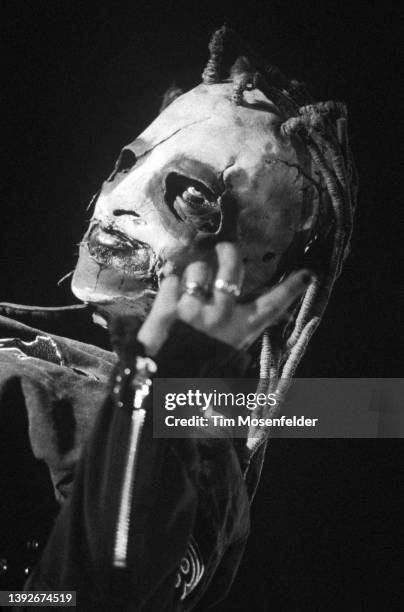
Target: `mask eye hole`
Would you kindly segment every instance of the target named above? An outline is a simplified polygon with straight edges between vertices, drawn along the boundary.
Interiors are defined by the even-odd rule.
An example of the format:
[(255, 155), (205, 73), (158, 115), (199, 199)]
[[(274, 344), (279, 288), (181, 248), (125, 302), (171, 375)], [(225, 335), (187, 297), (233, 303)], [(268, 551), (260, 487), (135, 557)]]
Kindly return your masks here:
[(129, 172), (133, 168), (136, 163), (137, 159), (135, 153), (128, 149), (124, 149), (120, 154), (117, 161), (114, 169), (111, 175), (106, 181), (109, 182), (113, 181), (118, 174), (125, 174)]
[(190, 225), (201, 232), (210, 233), (216, 233), (220, 227), (221, 217), (221, 212), (220, 199), (214, 194), (212, 190), (203, 183), (194, 179), (175, 173), (170, 173), (166, 179), (166, 188), (165, 195), (167, 204), (174, 215), (177, 219)]

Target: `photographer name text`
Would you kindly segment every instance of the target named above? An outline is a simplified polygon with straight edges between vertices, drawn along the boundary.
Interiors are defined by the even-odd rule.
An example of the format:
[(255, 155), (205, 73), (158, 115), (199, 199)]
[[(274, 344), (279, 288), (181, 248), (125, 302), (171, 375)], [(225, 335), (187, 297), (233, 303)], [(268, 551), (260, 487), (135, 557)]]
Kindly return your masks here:
[(167, 415), (164, 420), (166, 427), (207, 427), (211, 426), (218, 427), (242, 427), (246, 426), (251, 427), (316, 427), (319, 418), (307, 418), (303, 416), (264, 418), (255, 417), (251, 415), (243, 416), (239, 414), (236, 418), (230, 417), (225, 417), (221, 415), (211, 415), (208, 417), (194, 415), (187, 418), (180, 418), (173, 415)]

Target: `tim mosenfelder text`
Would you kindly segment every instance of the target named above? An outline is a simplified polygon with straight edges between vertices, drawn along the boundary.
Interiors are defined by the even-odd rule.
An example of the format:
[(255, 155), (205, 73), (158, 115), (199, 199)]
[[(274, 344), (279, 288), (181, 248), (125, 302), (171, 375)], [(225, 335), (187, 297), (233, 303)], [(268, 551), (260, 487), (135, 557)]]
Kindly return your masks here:
[(165, 417), (164, 422), (167, 427), (206, 427), (210, 426), (219, 427), (278, 427), (316, 427), (319, 418), (307, 418), (304, 416), (293, 416), (289, 417), (283, 416), (280, 417), (266, 418), (255, 417), (251, 415), (238, 415), (237, 418), (213, 414), (208, 417), (194, 415), (190, 417), (186, 418), (175, 417), (174, 415), (169, 415)]

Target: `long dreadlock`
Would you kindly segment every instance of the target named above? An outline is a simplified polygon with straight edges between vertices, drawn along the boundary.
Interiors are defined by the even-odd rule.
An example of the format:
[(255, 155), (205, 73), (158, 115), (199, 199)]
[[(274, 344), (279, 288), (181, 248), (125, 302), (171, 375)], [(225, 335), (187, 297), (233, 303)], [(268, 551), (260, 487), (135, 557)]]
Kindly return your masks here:
[[(340, 273), (345, 258), (349, 252), (353, 215), (357, 198), (357, 177), (347, 133), (347, 110), (342, 102), (314, 102), (308, 93), (304, 84), (284, 76), (277, 67), (266, 64), (232, 30), (224, 26), (214, 32), (209, 45), (210, 57), (202, 75), (203, 84), (212, 84), (231, 79), (233, 84), (233, 103), (242, 106), (244, 90), (257, 88), (275, 104), (283, 121), (281, 127), (281, 138), (297, 139), (303, 144), (311, 159), (312, 171), (318, 175), (328, 195), (325, 205), (328, 210), (319, 211), (325, 216), (331, 218), (331, 223), (318, 227), (305, 252), (317, 250), (322, 262), (322, 272), (316, 271), (296, 313), (290, 330), (286, 338), (270, 328), (263, 335), (260, 365), (260, 392), (263, 388), (276, 393), (278, 400), (275, 407), (267, 409), (257, 409), (256, 416), (273, 417), (278, 413), (295, 371), (313, 334), (321, 320), (335, 282)], [(271, 431), (267, 427), (250, 428), (247, 443), (248, 455), (250, 459), (265, 443)]]

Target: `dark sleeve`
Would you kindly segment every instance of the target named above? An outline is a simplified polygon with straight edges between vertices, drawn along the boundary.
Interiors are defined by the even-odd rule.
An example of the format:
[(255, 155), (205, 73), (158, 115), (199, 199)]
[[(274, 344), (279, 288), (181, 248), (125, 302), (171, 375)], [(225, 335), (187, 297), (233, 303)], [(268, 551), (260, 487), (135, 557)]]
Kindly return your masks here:
[(160, 350), (157, 360), (159, 364), (159, 376), (163, 377), (184, 378), (200, 377), (213, 378), (217, 377), (224, 378), (237, 378), (243, 376), (251, 360), (250, 355), (246, 352), (238, 350), (203, 333), (182, 322), (176, 321), (173, 326), (170, 336)]
[(228, 595), (243, 556), (248, 537), (248, 533), (234, 542), (231, 543), (221, 558), (220, 562), (213, 575), (209, 587), (203, 595), (200, 601), (195, 608), (195, 612), (205, 612), (213, 608)]
[[(135, 356), (143, 351), (136, 339), (136, 329), (126, 321), (112, 331), (112, 341), (120, 357), (111, 382), (110, 390), (77, 469), (72, 495), (60, 512), (41, 560), (26, 586), (30, 590), (76, 590), (80, 609), (119, 609), (160, 610), (187, 610), (192, 608), (180, 595), (178, 570), (193, 538), (207, 534), (208, 550), (202, 541), (204, 574), (200, 582), (204, 590), (208, 587), (224, 553), (237, 535), (248, 530), (248, 510), (239, 467), (230, 441), (220, 441), (215, 456), (208, 441), (153, 439), (152, 434), (151, 395), (144, 401), (145, 417), (135, 450), (132, 445), (134, 428), (133, 391), (129, 383)], [(246, 360), (243, 354), (182, 324), (177, 324), (156, 359), (159, 376), (203, 376), (232, 362), (235, 367), (244, 367)], [(215, 457), (223, 459), (229, 457), (224, 466), (215, 468)], [(132, 470), (132, 486), (127, 488), (128, 470)], [(131, 492), (125, 502), (124, 490)], [(191, 345), (193, 358), (188, 357)], [(204, 516), (210, 517), (207, 525)]]

